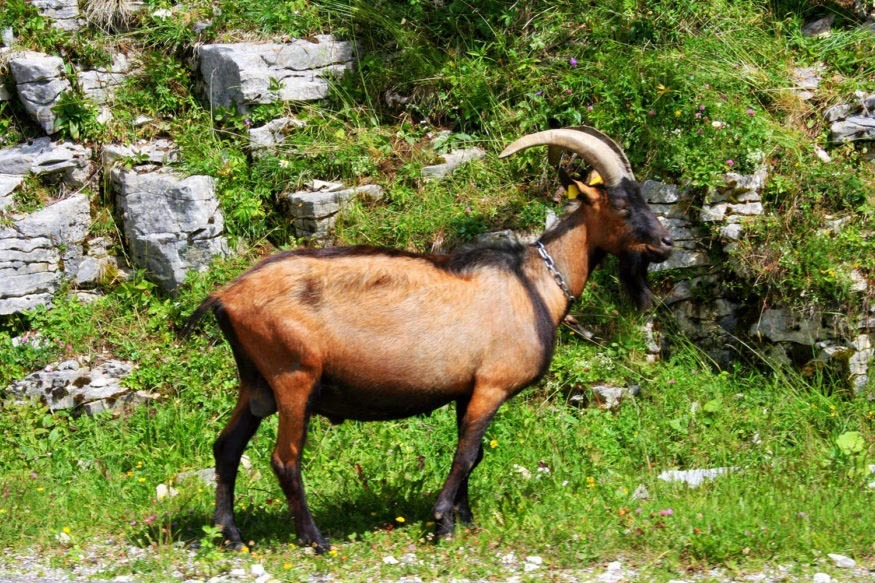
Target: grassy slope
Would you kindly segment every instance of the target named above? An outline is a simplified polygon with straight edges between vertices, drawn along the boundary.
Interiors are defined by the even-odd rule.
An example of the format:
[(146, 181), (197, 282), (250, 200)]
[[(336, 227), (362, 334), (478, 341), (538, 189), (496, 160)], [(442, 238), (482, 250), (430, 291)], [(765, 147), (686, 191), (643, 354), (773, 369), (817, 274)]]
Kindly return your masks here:
[[(187, 345), (177, 346), (170, 331), (208, 291), (246, 267), (266, 246), (294, 244), (272, 206), (277, 192), (311, 178), (377, 181), (388, 189), (385, 204), (349, 209), (339, 229), (340, 240), (423, 249), (465, 241), (485, 229), (534, 227), (543, 219), (551, 178), (536, 156), (506, 164), (489, 157), (440, 184), (419, 181), (419, 168), (436, 157), (430, 144), (442, 127), (454, 130), (444, 147), (477, 143), (493, 150), (519, 133), (558, 124), (590, 123), (623, 140), (639, 176), (710, 185), (732, 160), (745, 172), (765, 158), (774, 167), (768, 202), (773, 215), (744, 250), (749, 261), (749, 292), (780, 302), (801, 296), (825, 306), (855, 309), (860, 300), (846, 293), (849, 270), (873, 273), (871, 172), (853, 148), (835, 148), (830, 167), (816, 162), (810, 144), (825, 139), (819, 110), (858, 89), (874, 90), (870, 37), (846, 27), (824, 41), (800, 37), (801, 4), (675, 0), (640, 9), (636, 2), (478, 3), (478, 9), (452, 1), (441, 11), (429, 3), (314, 3), (292, 0), (274, 3), (225, 2), (205, 40), (331, 31), (358, 39), (365, 51), (358, 72), (337, 88), (330, 102), (293, 111), (310, 123), (277, 156), (251, 162), (244, 149), (246, 123), (259, 123), (289, 109), (270, 105), (244, 117), (202, 109), (184, 64), (193, 37), (187, 23), (209, 15), (207, 3), (190, 3), (185, 17), (165, 21), (146, 18), (143, 27), (113, 41), (140, 46), (147, 54), (151, 78), (132, 78), (114, 107), (115, 121), (101, 128), (85, 103), (72, 103), (69, 114), (88, 140), (103, 141), (167, 135), (179, 142), (187, 169), (217, 176), (230, 234), (255, 250), (220, 264), (171, 299), (161, 296), (140, 274), (125, 284), (107, 282), (105, 299), (87, 306), (60, 300), (57, 308), (8, 319), (0, 329), (0, 386), (59, 357), (108, 351), (140, 365), (129, 384), (163, 395), (154, 405), (120, 417), (74, 418), (35, 407), (4, 404), (0, 425), (0, 544), (43, 547), (61, 566), (81, 562), (91, 541), (112, 538), (157, 550), (136, 569), (159, 580), (170, 565), (187, 563), (172, 542), (203, 540), (194, 566), (179, 567), (189, 575), (212, 573), (227, 562), (210, 533), (211, 490), (195, 482), (177, 484), (177, 498), (155, 501), (155, 488), (185, 470), (211, 466), (210, 445), (233, 404), (234, 371), (229, 353), (213, 327)], [(781, 372), (715, 371), (688, 345), (668, 362), (646, 365), (637, 319), (616, 298), (616, 283), (608, 271), (594, 281), (578, 316), (599, 334), (595, 343), (564, 333), (551, 372), (541, 385), (503, 408), (486, 438), (494, 443), (471, 485), (480, 528), (437, 547), (427, 544), (428, 512), (452, 452), (452, 411), (386, 425), (313, 422), (305, 472), (315, 517), (338, 547), (338, 555), (314, 558), (294, 547), (286, 510), (267, 462), (276, 420), (268, 421), (248, 452), (255, 466), (241, 479), (238, 502), (241, 527), (272, 574), (289, 580), (324, 572), (365, 580), (378, 576), (507, 576), (513, 571), (499, 555), (540, 555), (551, 568), (569, 568), (624, 555), (656, 577), (677, 576), (677, 570), (717, 565), (745, 569), (791, 559), (814, 569), (825, 552), (841, 552), (871, 562), (873, 510), (865, 465), (871, 462), (875, 409), (869, 401), (850, 398), (828, 378), (802, 378)], [(70, 37), (48, 31), (27, 9), (12, 1), (0, 10), (3, 22), (15, 24), (22, 43), (84, 61), (100, 62), (104, 35)], [(568, 394), (600, 381), (641, 384), (643, 397), (614, 414), (570, 406)], [(802, 103), (788, 91), (789, 67), (823, 61), (830, 67), (815, 102)], [(666, 468), (739, 467), (738, 471), (697, 489), (666, 484), (655, 477)], [(33, 131), (8, 104), (0, 113), (0, 127), (10, 139)], [(50, 341), (45, 349), (12, 348), (10, 337), (36, 329)], [(841, 237), (819, 235), (826, 214), (853, 217)], [(117, 233), (103, 192), (95, 194), (101, 235)], [(414, 98), (406, 111), (389, 111), (380, 100), (387, 89)], [(417, 566), (383, 564), (384, 555), (416, 554)], [(839, 446), (850, 431), (862, 434), (863, 450)], [(129, 122), (143, 113), (157, 121), (137, 129)], [(631, 498), (640, 483), (648, 488), (649, 500)], [(730, 124), (728, 133), (711, 131), (716, 119)], [(788, 262), (786, 249), (805, 249)]]

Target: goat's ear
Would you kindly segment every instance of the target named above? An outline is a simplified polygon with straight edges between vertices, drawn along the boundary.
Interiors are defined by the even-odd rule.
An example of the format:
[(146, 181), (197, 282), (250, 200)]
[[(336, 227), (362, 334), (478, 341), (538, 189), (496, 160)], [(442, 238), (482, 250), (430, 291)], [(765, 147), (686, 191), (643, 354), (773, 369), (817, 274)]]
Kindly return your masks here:
[(568, 187), (569, 198), (576, 198), (581, 197), (585, 203), (591, 204), (595, 204), (601, 199), (601, 195), (597, 186), (591, 186), (581, 181), (572, 179), (571, 183)]
[(604, 181), (602, 177), (596, 170), (592, 170), (589, 175), (587, 180), (587, 184), (591, 186), (604, 185)]

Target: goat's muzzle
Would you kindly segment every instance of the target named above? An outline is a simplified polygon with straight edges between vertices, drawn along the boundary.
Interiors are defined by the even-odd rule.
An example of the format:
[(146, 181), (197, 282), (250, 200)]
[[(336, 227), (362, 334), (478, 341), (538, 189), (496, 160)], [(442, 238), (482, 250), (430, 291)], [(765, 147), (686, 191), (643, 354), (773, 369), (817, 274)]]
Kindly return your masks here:
[(660, 263), (666, 261), (672, 253), (674, 246), (673, 238), (666, 232), (660, 239), (659, 243), (656, 245), (646, 245), (646, 250), (647, 260), (652, 263)]

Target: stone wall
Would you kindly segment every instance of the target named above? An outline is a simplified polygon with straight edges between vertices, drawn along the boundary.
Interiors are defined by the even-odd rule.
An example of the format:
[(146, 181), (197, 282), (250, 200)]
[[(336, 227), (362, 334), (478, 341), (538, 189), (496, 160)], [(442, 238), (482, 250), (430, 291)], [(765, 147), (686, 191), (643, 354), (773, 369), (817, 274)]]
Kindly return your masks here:
[[(700, 193), (653, 181), (644, 182), (643, 194), (676, 241), (675, 252), (667, 262), (651, 266), (654, 272), (663, 272), (671, 288), (661, 297), (663, 320), (708, 353), (719, 365), (727, 367), (736, 361), (757, 359), (754, 351), (778, 362), (791, 363), (808, 370), (829, 367), (845, 378), (853, 391), (875, 395), (875, 351), (875, 311), (849, 316), (814, 311), (807, 314), (794, 313), (787, 308), (764, 309), (759, 301), (738, 295), (736, 283), (739, 277), (729, 255), (744, 235), (745, 223), (765, 212), (760, 195), (768, 179), (767, 168), (763, 167), (752, 175), (726, 174), (722, 185)], [(875, 295), (864, 279), (858, 291), (861, 297)]]
[(232, 107), (240, 111), (247, 111), (250, 106), (278, 101), (311, 101), (325, 98), (328, 93), (328, 82), (330, 78), (339, 76), (351, 68), (353, 60), (353, 45), (348, 42), (340, 42), (328, 35), (316, 36), (315, 42), (300, 39), (287, 43), (245, 43), (205, 45), (199, 48), (200, 69), (208, 101), (211, 107)]

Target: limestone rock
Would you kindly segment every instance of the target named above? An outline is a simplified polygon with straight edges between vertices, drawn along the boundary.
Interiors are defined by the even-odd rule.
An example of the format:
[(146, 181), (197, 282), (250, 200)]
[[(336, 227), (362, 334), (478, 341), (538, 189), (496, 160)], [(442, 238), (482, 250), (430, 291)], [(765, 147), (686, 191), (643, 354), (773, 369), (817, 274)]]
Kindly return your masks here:
[(830, 108), (824, 113), (825, 120), (830, 122), (830, 142), (835, 143), (842, 143), (865, 140), (875, 140), (875, 94), (867, 95), (858, 91), (855, 95), (856, 99), (855, 103), (837, 105)]
[(63, 281), (75, 279), (83, 256), (83, 243), (91, 223), (89, 201), (86, 195), (78, 194), (21, 218), (9, 227), (0, 229), (0, 315), (9, 314), (51, 303), (52, 294), (57, 290)]
[(132, 69), (132, 64), (124, 53), (114, 53), (111, 63), (108, 67), (103, 67), (92, 70), (80, 70), (77, 74), (77, 81), (80, 89), (87, 98), (98, 104), (105, 104), (112, 100), (116, 90), (125, 82)]
[(11, 148), (0, 150), (0, 174), (23, 176), (29, 174), (41, 175), (52, 174), (59, 174), (68, 186), (76, 188), (85, 183), (91, 172), (91, 150), (83, 146), (69, 142), (53, 142), (47, 137), (34, 139), (31, 143), (24, 144)]
[(70, 360), (46, 367), (5, 388), (5, 392), (16, 397), (43, 401), (51, 410), (76, 409), (79, 413), (93, 414), (105, 410), (154, 399), (154, 395), (140, 391), (133, 392), (121, 385), (121, 381), (131, 373), (134, 368), (132, 363), (116, 360), (107, 360), (93, 366), (84, 360)]
[(319, 238), (326, 238), (336, 222), (337, 215), (344, 205), (356, 196), (374, 200), (382, 199), (383, 193), (382, 188), (376, 185), (368, 185), (350, 188), (345, 188), (343, 184), (315, 181), (310, 190), (281, 195), (287, 207), (297, 236)]
[(26, 52), (10, 59), (9, 64), (16, 86), (19, 97), (26, 111), (43, 129), (48, 134), (56, 133), (56, 116), (52, 109), (61, 94), (70, 89), (70, 82), (63, 77), (64, 71), (63, 60), (59, 57), (46, 55), (34, 52)]
[(728, 173), (724, 175), (724, 185), (709, 189), (701, 211), (700, 218), (703, 222), (718, 222), (739, 223), (747, 217), (762, 215), (764, 211), (761, 201), (761, 191), (764, 186), (768, 176), (767, 168), (763, 165), (753, 175), (743, 175), (736, 173)]
[(206, 269), (213, 258), (228, 255), (228, 247), (223, 235), (223, 218), (215, 192), (214, 179), (207, 176), (184, 176), (164, 170), (145, 173), (141, 167), (131, 170), (115, 168), (111, 171), (111, 183), (123, 221), (125, 234), (134, 263), (146, 269), (154, 280), (165, 290), (173, 291), (182, 284), (188, 271)]
[(341, 75), (351, 68), (353, 60), (353, 45), (348, 42), (337, 41), (330, 35), (316, 36), (316, 43), (301, 39), (288, 43), (248, 43), (204, 45), (200, 49), (200, 70), (211, 107), (234, 107), (239, 111), (247, 111), (250, 105), (270, 103), (278, 101), (311, 101), (325, 98), (328, 94), (328, 78)]
[(799, 67), (792, 69), (791, 74), (794, 85), (794, 89), (799, 98), (807, 101), (814, 97), (814, 93), (819, 87), (822, 75), (827, 68), (822, 64), (819, 63), (811, 67)]
[(826, 16), (809, 22), (804, 25), (802, 29), (803, 36), (810, 37), (825, 37), (830, 35), (832, 26), (836, 17), (833, 13)]
[(24, 176), (20, 175), (0, 174), (0, 212), (12, 205), (13, 201), (13, 193), (24, 180)]
[(80, 288), (93, 286), (101, 282), (108, 272), (119, 273), (119, 266), (117, 258), (110, 253), (110, 241), (102, 236), (87, 240), (87, 252), (80, 262), (76, 271), (75, 284)]
[(460, 166), (468, 162), (481, 159), (485, 156), (485, 151), (478, 147), (468, 148), (469, 149), (454, 150), (442, 156), (444, 162), (440, 164), (428, 166), (422, 168), (422, 176), (425, 178), (439, 179), (444, 178), (450, 175)]
[(78, 31), (84, 24), (84, 22), (80, 15), (78, 0), (29, 0), (38, 9), (42, 16), (52, 21), (52, 26), (59, 29), (70, 32)]
[[(0, 30), (0, 43), (6, 48), (10, 48), (14, 45), (15, 39), (14, 31), (12, 27), (5, 27)], [(0, 101), (4, 100), (2, 96), (0, 96)], [(2, 89), (0, 89), (0, 93), (2, 93)]]
[(306, 125), (304, 121), (289, 117), (283, 117), (271, 121), (264, 125), (257, 128), (251, 128), (249, 131), (249, 137), (250, 149), (254, 155), (259, 155), (267, 151), (271, 151), (284, 142), (286, 134), (291, 128), (299, 128)]
[(822, 335), (822, 324), (819, 317), (807, 318), (800, 318), (783, 309), (768, 309), (763, 312), (759, 320), (750, 328), (750, 335), (762, 337), (772, 342), (791, 342), (804, 345), (813, 345)]
[(708, 480), (712, 480), (722, 475), (738, 469), (731, 467), (719, 467), (719, 468), (684, 470), (670, 470), (660, 473), (657, 477), (661, 480), (668, 482), (678, 482), (686, 484), (691, 487), (696, 487)]
[(650, 180), (642, 183), (642, 195), (665, 228), (669, 231), (674, 241), (674, 251), (667, 261), (649, 266), (652, 272), (699, 267), (709, 264), (708, 256), (699, 246), (700, 237), (696, 234), (688, 212), (691, 201), (690, 193), (682, 190), (677, 186)]
[(134, 144), (126, 145), (109, 144), (103, 147), (102, 154), (102, 162), (105, 169), (109, 169), (118, 162), (129, 161), (134, 165), (149, 164), (157, 164), (162, 165), (171, 164), (177, 161), (179, 153), (178, 147), (171, 140), (159, 139), (154, 141), (141, 141)]

